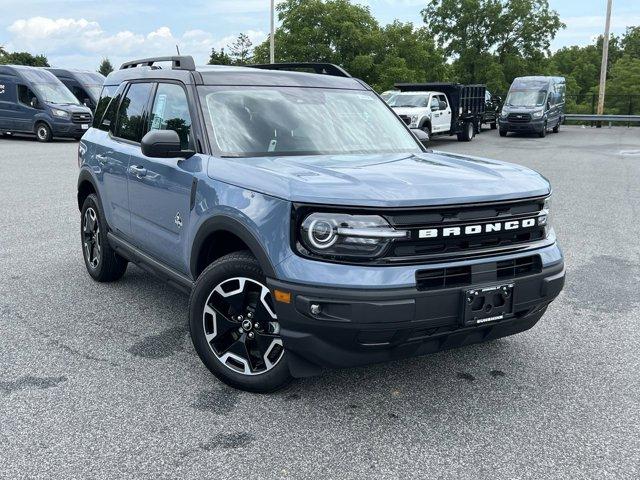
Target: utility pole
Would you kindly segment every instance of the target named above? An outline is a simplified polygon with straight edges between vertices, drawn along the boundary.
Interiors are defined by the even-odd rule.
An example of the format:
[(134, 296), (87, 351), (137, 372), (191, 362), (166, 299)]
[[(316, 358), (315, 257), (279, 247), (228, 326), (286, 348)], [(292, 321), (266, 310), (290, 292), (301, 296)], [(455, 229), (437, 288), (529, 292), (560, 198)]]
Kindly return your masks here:
[(271, 0), (270, 9), (270, 62), (271, 64), (275, 63), (275, 17), (275, 0)]
[(599, 91), (597, 114), (602, 115), (603, 114), (604, 106), (606, 82), (608, 58), (608, 51), (610, 31), (610, 21), (612, 5), (612, 0), (607, 0), (607, 7), (605, 29), (603, 41), (602, 59), (600, 76)]

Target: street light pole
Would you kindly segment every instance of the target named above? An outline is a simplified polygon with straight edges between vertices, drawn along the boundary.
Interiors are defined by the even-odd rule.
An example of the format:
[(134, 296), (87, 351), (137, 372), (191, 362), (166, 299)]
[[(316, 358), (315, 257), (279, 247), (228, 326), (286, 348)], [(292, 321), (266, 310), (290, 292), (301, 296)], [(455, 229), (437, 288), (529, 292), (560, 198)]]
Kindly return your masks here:
[(275, 63), (275, 21), (274, 17), (275, 15), (274, 10), (275, 12), (275, 5), (274, 7), (275, 0), (271, 0), (270, 11), (270, 62), (271, 64)]
[(599, 92), (597, 112), (598, 116), (603, 114), (604, 106), (606, 82), (608, 58), (608, 51), (610, 31), (610, 21), (612, 5), (612, 0), (607, 0), (607, 8), (605, 29), (603, 41), (603, 46), (601, 67), (599, 88)]

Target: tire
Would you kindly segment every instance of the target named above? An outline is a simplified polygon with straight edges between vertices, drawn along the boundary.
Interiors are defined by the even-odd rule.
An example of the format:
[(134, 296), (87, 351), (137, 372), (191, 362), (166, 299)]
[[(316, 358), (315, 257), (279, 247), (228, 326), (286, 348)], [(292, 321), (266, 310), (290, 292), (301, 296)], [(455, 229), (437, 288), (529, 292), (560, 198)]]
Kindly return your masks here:
[(457, 134), (457, 137), (459, 141), (465, 141), (467, 142), (472, 140), (474, 136), (475, 132), (475, 128), (473, 123), (472, 122), (468, 122), (464, 124), (462, 132)]
[(292, 380), (282, 340), (279, 334), (279, 324), (275, 315), (270, 291), (266, 286), (266, 278), (254, 256), (248, 250), (225, 255), (208, 266), (199, 276), (192, 291), (189, 304), (189, 320), (191, 336), (194, 347), (205, 366), (221, 381), (232, 387), (251, 392), (266, 393), (281, 389)]
[(558, 120), (558, 123), (552, 128), (553, 133), (559, 133), (560, 130), (561, 120)]
[(431, 136), (432, 136), (431, 132), (431, 128), (429, 124), (425, 124), (421, 129), (428, 137), (428, 139), (422, 143), (426, 145), (426, 144), (431, 141)]
[(128, 262), (114, 251), (109, 244), (107, 238), (107, 226), (98, 197), (94, 194), (90, 194), (85, 200), (81, 212), (81, 226), (80, 230), (82, 250), (86, 268), (91, 277), (98, 282), (112, 282), (120, 279), (126, 271)]
[(540, 138), (542, 138), (546, 137), (547, 130), (547, 126), (546, 122), (545, 122), (542, 129), (538, 134)]
[(490, 128), (493, 130), (497, 129), (497, 123), (495, 122), (491, 122), (490, 124)]
[(41, 142), (50, 142), (52, 139), (52, 133), (50, 128), (45, 122), (41, 122), (35, 125), (35, 132), (37, 140)]
[(500, 137), (506, 137), (508, 133), (508, 132), (509, 131), (500, 129), (499, 132)]

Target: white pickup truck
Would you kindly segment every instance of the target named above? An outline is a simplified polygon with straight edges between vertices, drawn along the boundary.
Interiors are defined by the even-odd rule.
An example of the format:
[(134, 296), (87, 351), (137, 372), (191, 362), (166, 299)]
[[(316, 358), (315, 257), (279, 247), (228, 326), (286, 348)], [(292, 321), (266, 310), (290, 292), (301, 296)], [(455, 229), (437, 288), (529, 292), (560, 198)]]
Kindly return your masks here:
[[(396, 86), (400, 91), (389, 99), (388, 103), (406, 124), (412, 129), (420, 129), (430, 138), (436, 135), (456, 135), (459, 141), (470, 141), (478, 130), (481, 122), (484, 110), (486, 89), (484, 85), (474, 85), (466, 86), (458, 84), (397, 84)], [(441, 87), (433, 90), (427, 87)]]

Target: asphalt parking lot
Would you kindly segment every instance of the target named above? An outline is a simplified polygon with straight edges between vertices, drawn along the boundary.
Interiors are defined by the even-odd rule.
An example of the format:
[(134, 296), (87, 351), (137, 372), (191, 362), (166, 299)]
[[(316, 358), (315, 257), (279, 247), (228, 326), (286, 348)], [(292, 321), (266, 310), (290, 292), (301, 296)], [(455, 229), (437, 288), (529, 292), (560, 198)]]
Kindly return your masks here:
[(75, 200), (77, 143), (65, 141), (43, 144), (30, 139), (0, 139), (0, 476), (4, 478), (378, 478), (640, 478), (640, 129), (564, 127), (558, 135), (499, 138), (496, 131), (485, 131), (469, 144), (440, 138), (432, 141), (435, 149), (514, 161), (541, 171), (554, 185), (553, 220), (566, 255), (568, 285), (535, 329), (513, 337), (420, 358), (357, 369), (327, 372), (324, 376), (298, 381), (277, 394), (262, 396), (230, 390), (211, 376), (196, 356), (187, 333), (187, 298), (132, 266), (121, 282), (107, 285), (94, 283), (85, 271), (79, 243), (79, 216)]

